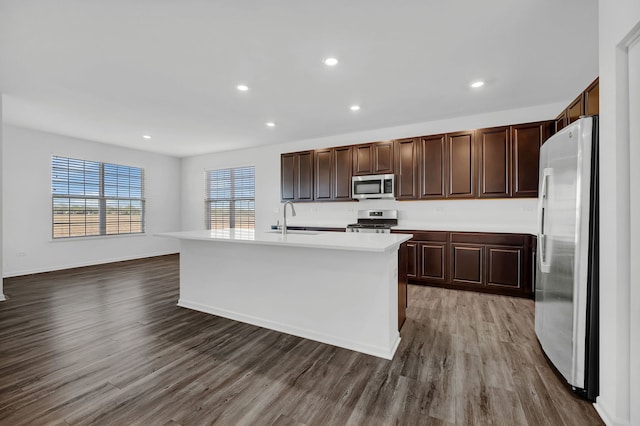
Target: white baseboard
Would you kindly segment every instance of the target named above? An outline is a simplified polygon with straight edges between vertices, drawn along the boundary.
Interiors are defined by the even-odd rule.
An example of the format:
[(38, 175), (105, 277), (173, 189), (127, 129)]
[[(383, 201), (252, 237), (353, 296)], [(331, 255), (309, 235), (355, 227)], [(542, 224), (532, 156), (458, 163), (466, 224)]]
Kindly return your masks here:
[(599, 415), (603, 421), (607, 426), (630, 426), (630, 421), (618, 418), (610, 414), (608, 407), (602, 403), (601, 399), (598, 397), (593, 405)]
[(387, 348), (351, 341), (305, 329), (243, 314), (182, 299), (179, 299), (178, 306), (191, 309), (198, 311), (265, 328), (316, 341), (323, 343), (348, 349), (386, 359), (392, 359), (400, 342), (399, 336), (391, 348)]
[(110, 258), (97, 260), (66, 264), (62, 265), (50, 266), (38, 268), (33, 268), (11, 272), (4, 275), (4, 278), (15, 277), (25, 275), (35, 274), (76, 268), (124, 261), (141, 259), (172, 254), (177, 254), (178, 252), (174, 250), (169, 250), (153, 253), (149, 253), (142, 255), (127, 256)]

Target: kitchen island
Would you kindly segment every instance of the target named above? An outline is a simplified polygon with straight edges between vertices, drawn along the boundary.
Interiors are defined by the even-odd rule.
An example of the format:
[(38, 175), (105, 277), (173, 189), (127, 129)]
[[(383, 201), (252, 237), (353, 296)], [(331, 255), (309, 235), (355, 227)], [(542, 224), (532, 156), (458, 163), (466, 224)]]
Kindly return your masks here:
[(412, 237), (406, 234), (375, 234), (316, 232), (290, 232), (285, 236), (278, 232), (256, 232), (244, 229), (227, 229), (165, 233), (155, 235), (180, 239), (180, 289), (179, 306), (196, 310), (388, 359), (392, 358), (400, 340), (398, 329), (398, 250), (401, 244)]

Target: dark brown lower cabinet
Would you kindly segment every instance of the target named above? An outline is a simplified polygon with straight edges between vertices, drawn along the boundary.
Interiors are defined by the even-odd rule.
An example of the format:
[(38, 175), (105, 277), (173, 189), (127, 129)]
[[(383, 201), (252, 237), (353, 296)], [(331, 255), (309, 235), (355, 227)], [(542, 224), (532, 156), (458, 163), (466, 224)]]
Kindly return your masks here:
[(523, 264), (524, 247), (496, 246), (487, 245), (486, 248), (486, 258), (487, 270), (486, 285), (498, 288), (502, 287), (504, 288), (519, 289), (524, 284), (523, 276), (525, 272)]
[(407, 295), (407, 288), (408, 278), (407, 274), (408, 256), (408, 243), (405, 242), (400, 246), (398, 254), (398, 330), (401, 329), (406, 319)]
[(454, 243), (451, 246), (452, 260), (451, 264), (452, 276), (451, 283), (456, 284), (482, 286), (484, 274), (483, 267), (483, 253), (484, 247), (481, 245), (474, 245)]
[(417, 258), (417, 251), (418, 243), (410, 241), (403, 244), (406, 246), (407, 254), (406, 264), (407, 272), (407, 276), (409, 279), (417, 277), (417, 266), (416, 262)]
[(418, 242), (420, 270), (418, 278), (423, 279), (441, 282), (446, 282), (448, 278), (447, 253), (447, 244), (444, 242), (433, 241), (429, 242)]
[(415, 236), (405, 244), (412, 249), (407, 250), (408, 281), (409, 283), (531, 298), (533, 294), (535, 278), (535, 237), (527, 234), (455, 232), (441, 231), (393, 231), (400, 233), (410, 233)]

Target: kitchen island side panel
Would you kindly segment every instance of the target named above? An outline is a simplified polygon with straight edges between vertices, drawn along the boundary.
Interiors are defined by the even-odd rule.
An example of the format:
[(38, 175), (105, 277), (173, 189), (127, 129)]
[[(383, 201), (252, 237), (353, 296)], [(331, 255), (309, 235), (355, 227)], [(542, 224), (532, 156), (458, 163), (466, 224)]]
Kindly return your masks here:
[(215, 241), (181, 240), (180, 271), (180, 299), (178, 305), (189, 308), (381, 357), (391, 359), (399, 342), (397, 300), (397, 272), (398, 250), (394, 249), (381, 252), (369, 252), (227, 243)]

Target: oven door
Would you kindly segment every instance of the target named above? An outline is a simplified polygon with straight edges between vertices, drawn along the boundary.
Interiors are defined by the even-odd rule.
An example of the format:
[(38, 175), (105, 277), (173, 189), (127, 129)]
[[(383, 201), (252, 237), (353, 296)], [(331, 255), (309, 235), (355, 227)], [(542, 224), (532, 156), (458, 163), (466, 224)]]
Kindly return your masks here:
[(391, 174), (387, 174), (385, 175), (379, 175), (357, 176), (352, 177), (352, 198), (357, 199), (395, 199), (395, 175)]

